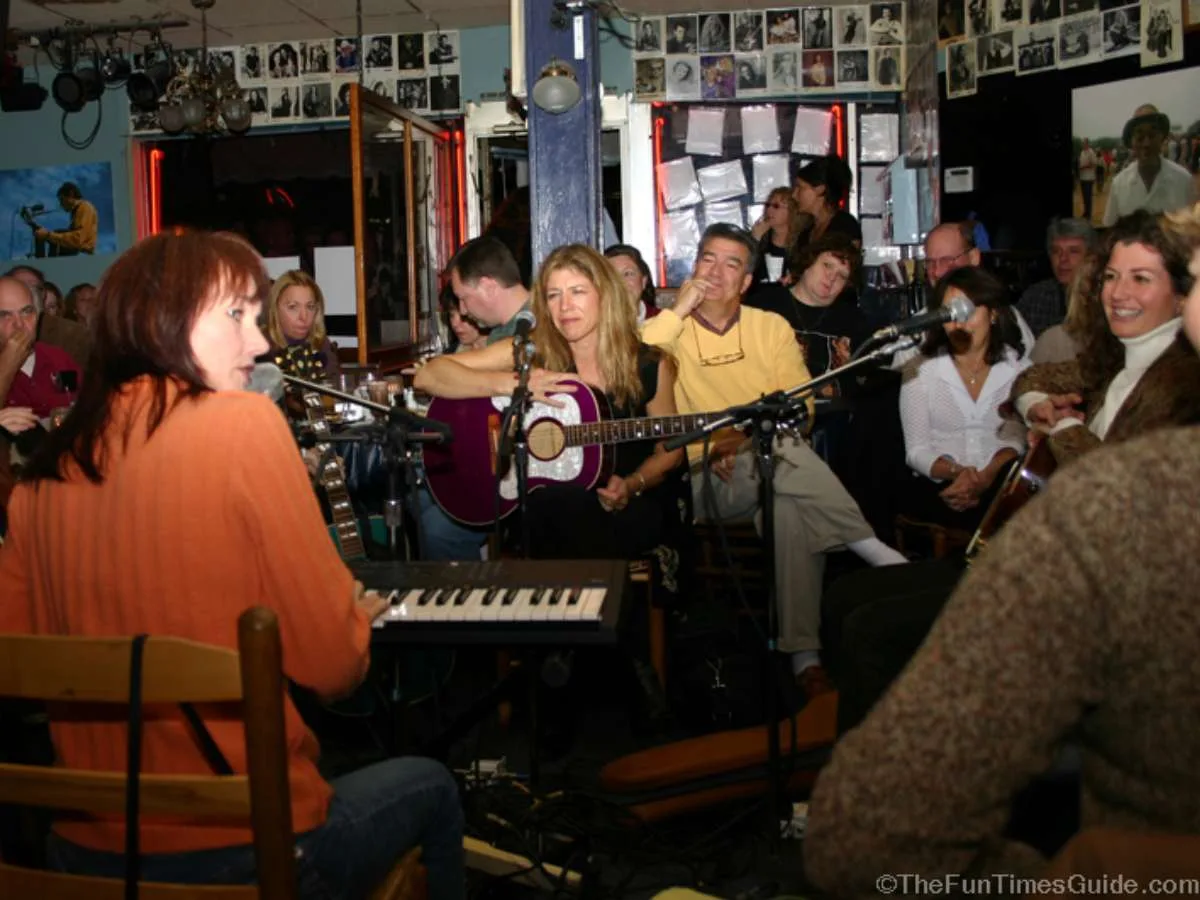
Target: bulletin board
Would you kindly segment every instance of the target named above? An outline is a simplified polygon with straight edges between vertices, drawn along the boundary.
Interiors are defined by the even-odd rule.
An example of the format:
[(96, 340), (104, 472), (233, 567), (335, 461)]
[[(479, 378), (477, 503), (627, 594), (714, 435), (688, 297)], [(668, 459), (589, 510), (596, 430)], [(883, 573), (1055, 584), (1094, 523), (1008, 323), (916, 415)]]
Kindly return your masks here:
[(660, 256), (655, 274), (659, 287), (677, 287), (689, 276), (704, 229), (721, 221), (749, 229), (762, 214), (764, 204), (772, 189), (791, 186), (791, 172), (807, 158), (846, 153), (846, 106), (840, 103), (824, 105), (777, 102), (737, 102), (708, 105), (692, 103), (664, 104), (655, 108), (656, 169), (655, 174)]

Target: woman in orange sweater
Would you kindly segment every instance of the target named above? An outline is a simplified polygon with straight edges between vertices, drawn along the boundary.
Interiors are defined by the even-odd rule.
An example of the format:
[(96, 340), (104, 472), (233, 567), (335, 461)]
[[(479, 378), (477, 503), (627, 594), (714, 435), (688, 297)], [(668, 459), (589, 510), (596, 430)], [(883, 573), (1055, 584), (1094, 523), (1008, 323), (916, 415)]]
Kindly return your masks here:
[[(94, 321), (92, 371), (73, 410), (26, 467), (10, 502), (10, 532), (0, 554), (0, 632), (99, 636), (170, 635), (235, 648), (238, 614), (255, 604), (271, 607), (279, 617), (286, 677), (330, 700), (355, 690), (368, 669), (371, 622), (385, 602), (355, 582), (330, 541), (299, 454), (283, 417), (267, 398), (244, 391), (255, 358), (268, 346), (255, 321), (269, 286), (261, 261), (251, 247), (232, 235), (179, 232), (150, 237), (127, 252), (110, 268), (100, 289)], [(317, 741), (286, 700), (290, 782), (302, 897), (364, 897), (409, 847), (422, 845), (432, 897), (464, 897), (462, 815), (455, 782), (443, 766), (427, 759), (392, 759), (326, 784), (317, 770)], [(153, 881), (244, 883), (256, 878), (250, 831), (205, 821), (141, 817), (142, 876)], [(121, 876), (124, 821), (118, 816), (60, 822), (51, 839), (49, 858), (60, 870)], [(123, 772), (127, 726), (119, 720), (52, 721), (57, 756), (69, 767)], [(146, 772), (192, 774), (212, 771), (181, 714), (156, 709), (145, 721), (143, 767)], [(209, 711), (203, 722), (235, 772), (246, 772), (242, 725), (237, 717)]]

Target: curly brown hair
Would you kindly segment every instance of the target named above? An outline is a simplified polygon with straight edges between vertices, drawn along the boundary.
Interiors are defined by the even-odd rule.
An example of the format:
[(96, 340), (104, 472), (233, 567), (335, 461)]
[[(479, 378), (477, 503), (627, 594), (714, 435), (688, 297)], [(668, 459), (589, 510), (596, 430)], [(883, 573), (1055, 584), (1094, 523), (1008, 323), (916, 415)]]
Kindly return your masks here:
[(793, 246), (788, 259), (788, 270), (795, 279), (799, 279), (819, 258), (824, 253), (830, 253), (849, 267), (847, 283), (852, 285), (856, 283), (862, 260), (862, 252), (852, 239), (842, 233), (835, 233), (825, 235), (813, 241)]
[(1076, 317), (1076, 334), (1080, 343), (1079, 363), (1084, 390), (1090, 392), (1101, 390), (1125, 366), (1125, 351), (1120, 341), (1112, 334), (1101, 298), (1106, 267), (1113, 251), (1119, 245), (1139, 244), (1159, 254), (1177, 296), (1185, 296), (1190, 290), (1192, 280), (1188, 272), (1189, 255), (1167, 232), (1165, 216), (1139, 211), (1119, 220), (1106, 234), (1099, 254), (1088, 258), (1081, 267), (1073, 290), (1078, 291)]

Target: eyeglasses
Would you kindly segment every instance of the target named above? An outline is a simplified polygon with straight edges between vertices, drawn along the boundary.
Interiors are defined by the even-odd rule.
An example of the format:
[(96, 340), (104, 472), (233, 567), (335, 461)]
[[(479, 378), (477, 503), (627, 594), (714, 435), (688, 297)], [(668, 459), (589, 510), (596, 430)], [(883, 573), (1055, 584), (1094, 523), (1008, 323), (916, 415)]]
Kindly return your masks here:
[(699, 336), (699, 326), (693, 321), (692, 325), (693, 335), (696, 345), (700, 365), (706, 367), (717, 367), (731, 364), (741, 360), (745, 357), (742, 341), (740, 318), (736, 325), (738, 336), (738, 347), (737, 351), (709, 357), (705, 357), (700, 347)]
[(947, 257), (926, 258), (926, 265), (930, 268), (943, 269), (952, 265), (963, 256), (970, 252), (966, 249), (955, 255)]

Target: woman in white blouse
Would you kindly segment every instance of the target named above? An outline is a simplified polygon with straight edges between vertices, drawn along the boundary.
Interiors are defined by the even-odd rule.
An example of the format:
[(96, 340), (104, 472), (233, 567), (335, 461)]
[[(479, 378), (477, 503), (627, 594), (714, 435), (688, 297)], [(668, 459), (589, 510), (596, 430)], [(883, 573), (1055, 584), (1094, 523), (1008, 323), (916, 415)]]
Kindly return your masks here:
[(932, 304), (943, 305), (962, 295), (975, 304), (976, 310), (965, 324), (949, 323), (929, 335), (918, 356), (907, 365), (899, 399), (907, 462), (913, 473), (902, 504), (908, 516), (968, 530), (976, 528), (1001, 480), (999, 476), (1024, 447), (1024, 430), (1020, 424), (1002, 418), (1000, 411), (1018, 374), (1029, 365), (1018, 326), (1003, 285), (991, 274), (973, 266), (949, 272), (938, 284)]

